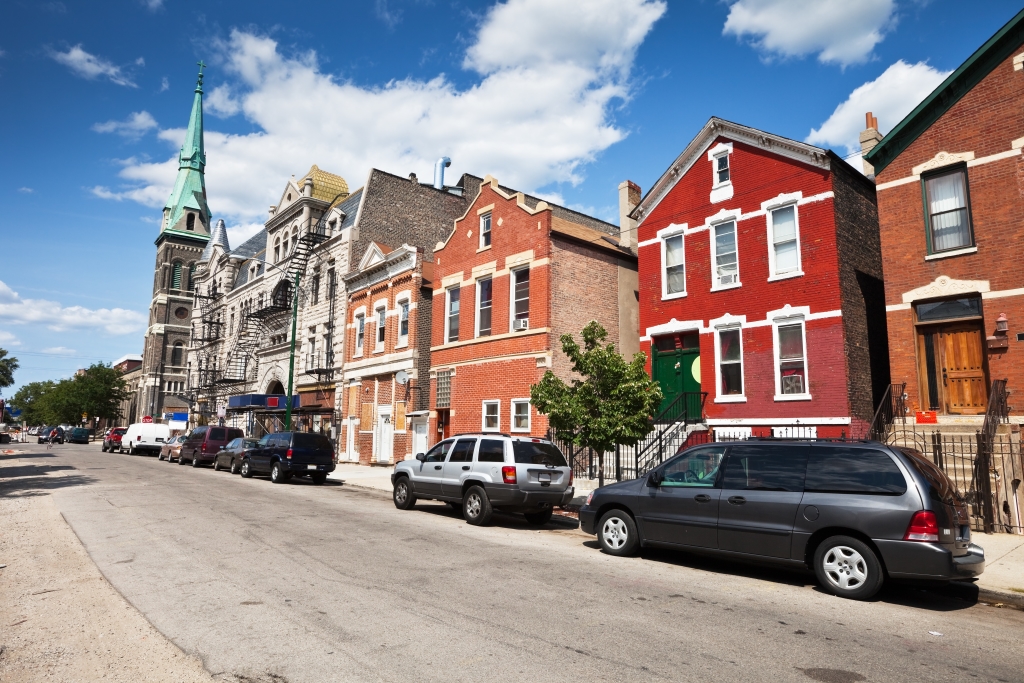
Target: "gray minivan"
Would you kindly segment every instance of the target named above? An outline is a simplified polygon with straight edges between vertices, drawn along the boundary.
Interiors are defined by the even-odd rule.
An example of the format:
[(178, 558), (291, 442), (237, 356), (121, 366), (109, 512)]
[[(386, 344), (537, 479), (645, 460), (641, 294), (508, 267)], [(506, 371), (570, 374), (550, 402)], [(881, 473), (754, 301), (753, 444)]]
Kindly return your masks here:
[(985, 570), (984, 550), (972, 543), (966, 505), (944, 473), (917, 451), (870, 442), (781, 441), (765, 439), (694, 446), (662, 464), (641, 479), (606, 486), (591, 493), (579, 514), (583, 532), (596, 534), (603, 550), (612, 555), (630, 555), (645, 546), (659, 546), (811, 568), (824, 588), (845, 598), (868, 599), (879, 590), (886, 578), (939, 580), (976, 577)]

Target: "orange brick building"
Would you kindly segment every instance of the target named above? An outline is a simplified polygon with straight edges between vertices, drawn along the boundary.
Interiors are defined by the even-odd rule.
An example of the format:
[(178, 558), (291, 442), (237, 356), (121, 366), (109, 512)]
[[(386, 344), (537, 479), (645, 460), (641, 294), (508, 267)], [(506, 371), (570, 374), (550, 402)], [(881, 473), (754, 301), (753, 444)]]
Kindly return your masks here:
[[(942, 83), (933, 93), (864, 156), (874, 168), (881, 235), (892, 382), (907, 384), (909, 410), (934, 410), (941, 416), (979, 415), (985, 412), (992, 379), (1007, 379), (1011, 391), (1024, 392), (1024, 271), (1020, 263), (1024, 241), (1024, 35), (1024, 14), (1022, 10)], [(1011, 396), (1012, 414), (1024, 414), (1024, 402)]]
[(597, 320), (609, 331), (609, 341), (628, 353), (637, 350), (637, 257), (629, 247), (620, 245), (619, 227), (501, 186), (488, 175), (464, 216), (456, 220), (451, 235), (435, 249), (431, 347), (430, 431), (432, 443), (455, 433), (489, 431), (543, 436), (548, 422), (529, 404), (530, 388), (549, 369), (566, 379), (570, 373), (569, 362), (560, 349), (559, 337), (566, 332), (578, 335), (589, 320)]

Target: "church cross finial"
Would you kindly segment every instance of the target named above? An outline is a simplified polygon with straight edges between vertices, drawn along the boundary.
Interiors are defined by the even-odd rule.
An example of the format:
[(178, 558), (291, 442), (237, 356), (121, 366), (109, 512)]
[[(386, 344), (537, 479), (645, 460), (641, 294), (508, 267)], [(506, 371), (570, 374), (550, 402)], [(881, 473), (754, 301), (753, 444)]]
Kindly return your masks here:
[(203, 78), (204, 78), (203, 69), (207, 66), (201, 59), (197, 64), (200, 68), (198, 76), (197, 84), (196, 89), (197, 92), (202, 92)]

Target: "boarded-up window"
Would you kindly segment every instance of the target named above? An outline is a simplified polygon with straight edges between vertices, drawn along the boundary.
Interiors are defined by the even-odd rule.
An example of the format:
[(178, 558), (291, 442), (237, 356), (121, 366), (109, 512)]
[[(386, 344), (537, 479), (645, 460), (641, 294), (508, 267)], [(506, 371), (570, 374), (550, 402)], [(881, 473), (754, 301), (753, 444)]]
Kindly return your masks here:
[(372, 431), (374, 419), (374, 405), (368, 402), (362, 404), (362, 408), (360, 420), (360, 431)]
[(436, 375), (436, 408), (450, 408), (451, 386), (451, 370), (447, 371), (439, 371)]
[(406, 431), (406, 404), (404, 401), (396, 402), (395, 415), (395, 431)]
[(359, 385), (354, 385), (349, 388), (349, 398), (347, 410), (347, 414), (350, 416), (356, 416), (359, 403)]

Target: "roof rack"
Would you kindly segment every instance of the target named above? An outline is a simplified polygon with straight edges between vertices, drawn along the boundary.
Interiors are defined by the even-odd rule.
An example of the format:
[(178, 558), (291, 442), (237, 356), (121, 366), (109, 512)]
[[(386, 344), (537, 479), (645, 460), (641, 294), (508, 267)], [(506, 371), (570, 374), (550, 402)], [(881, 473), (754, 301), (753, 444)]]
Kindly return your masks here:
[(874, 440), (862, 438), (840, 437), (786, 437), (764, 436), (752, 436), (738, 441), (768, 441), (772, 442), (787, 441), (827, 442), (846, 443), (880, 443)]
[(496, 436), (507, 437), (511, 438), (513, 436), (507, 433), (493, 432), (488, 432), (480, 431), (474, 432), (463, 432), (456, 434), (452, 435), (447, 438), (455, 438), (465, 436)]

